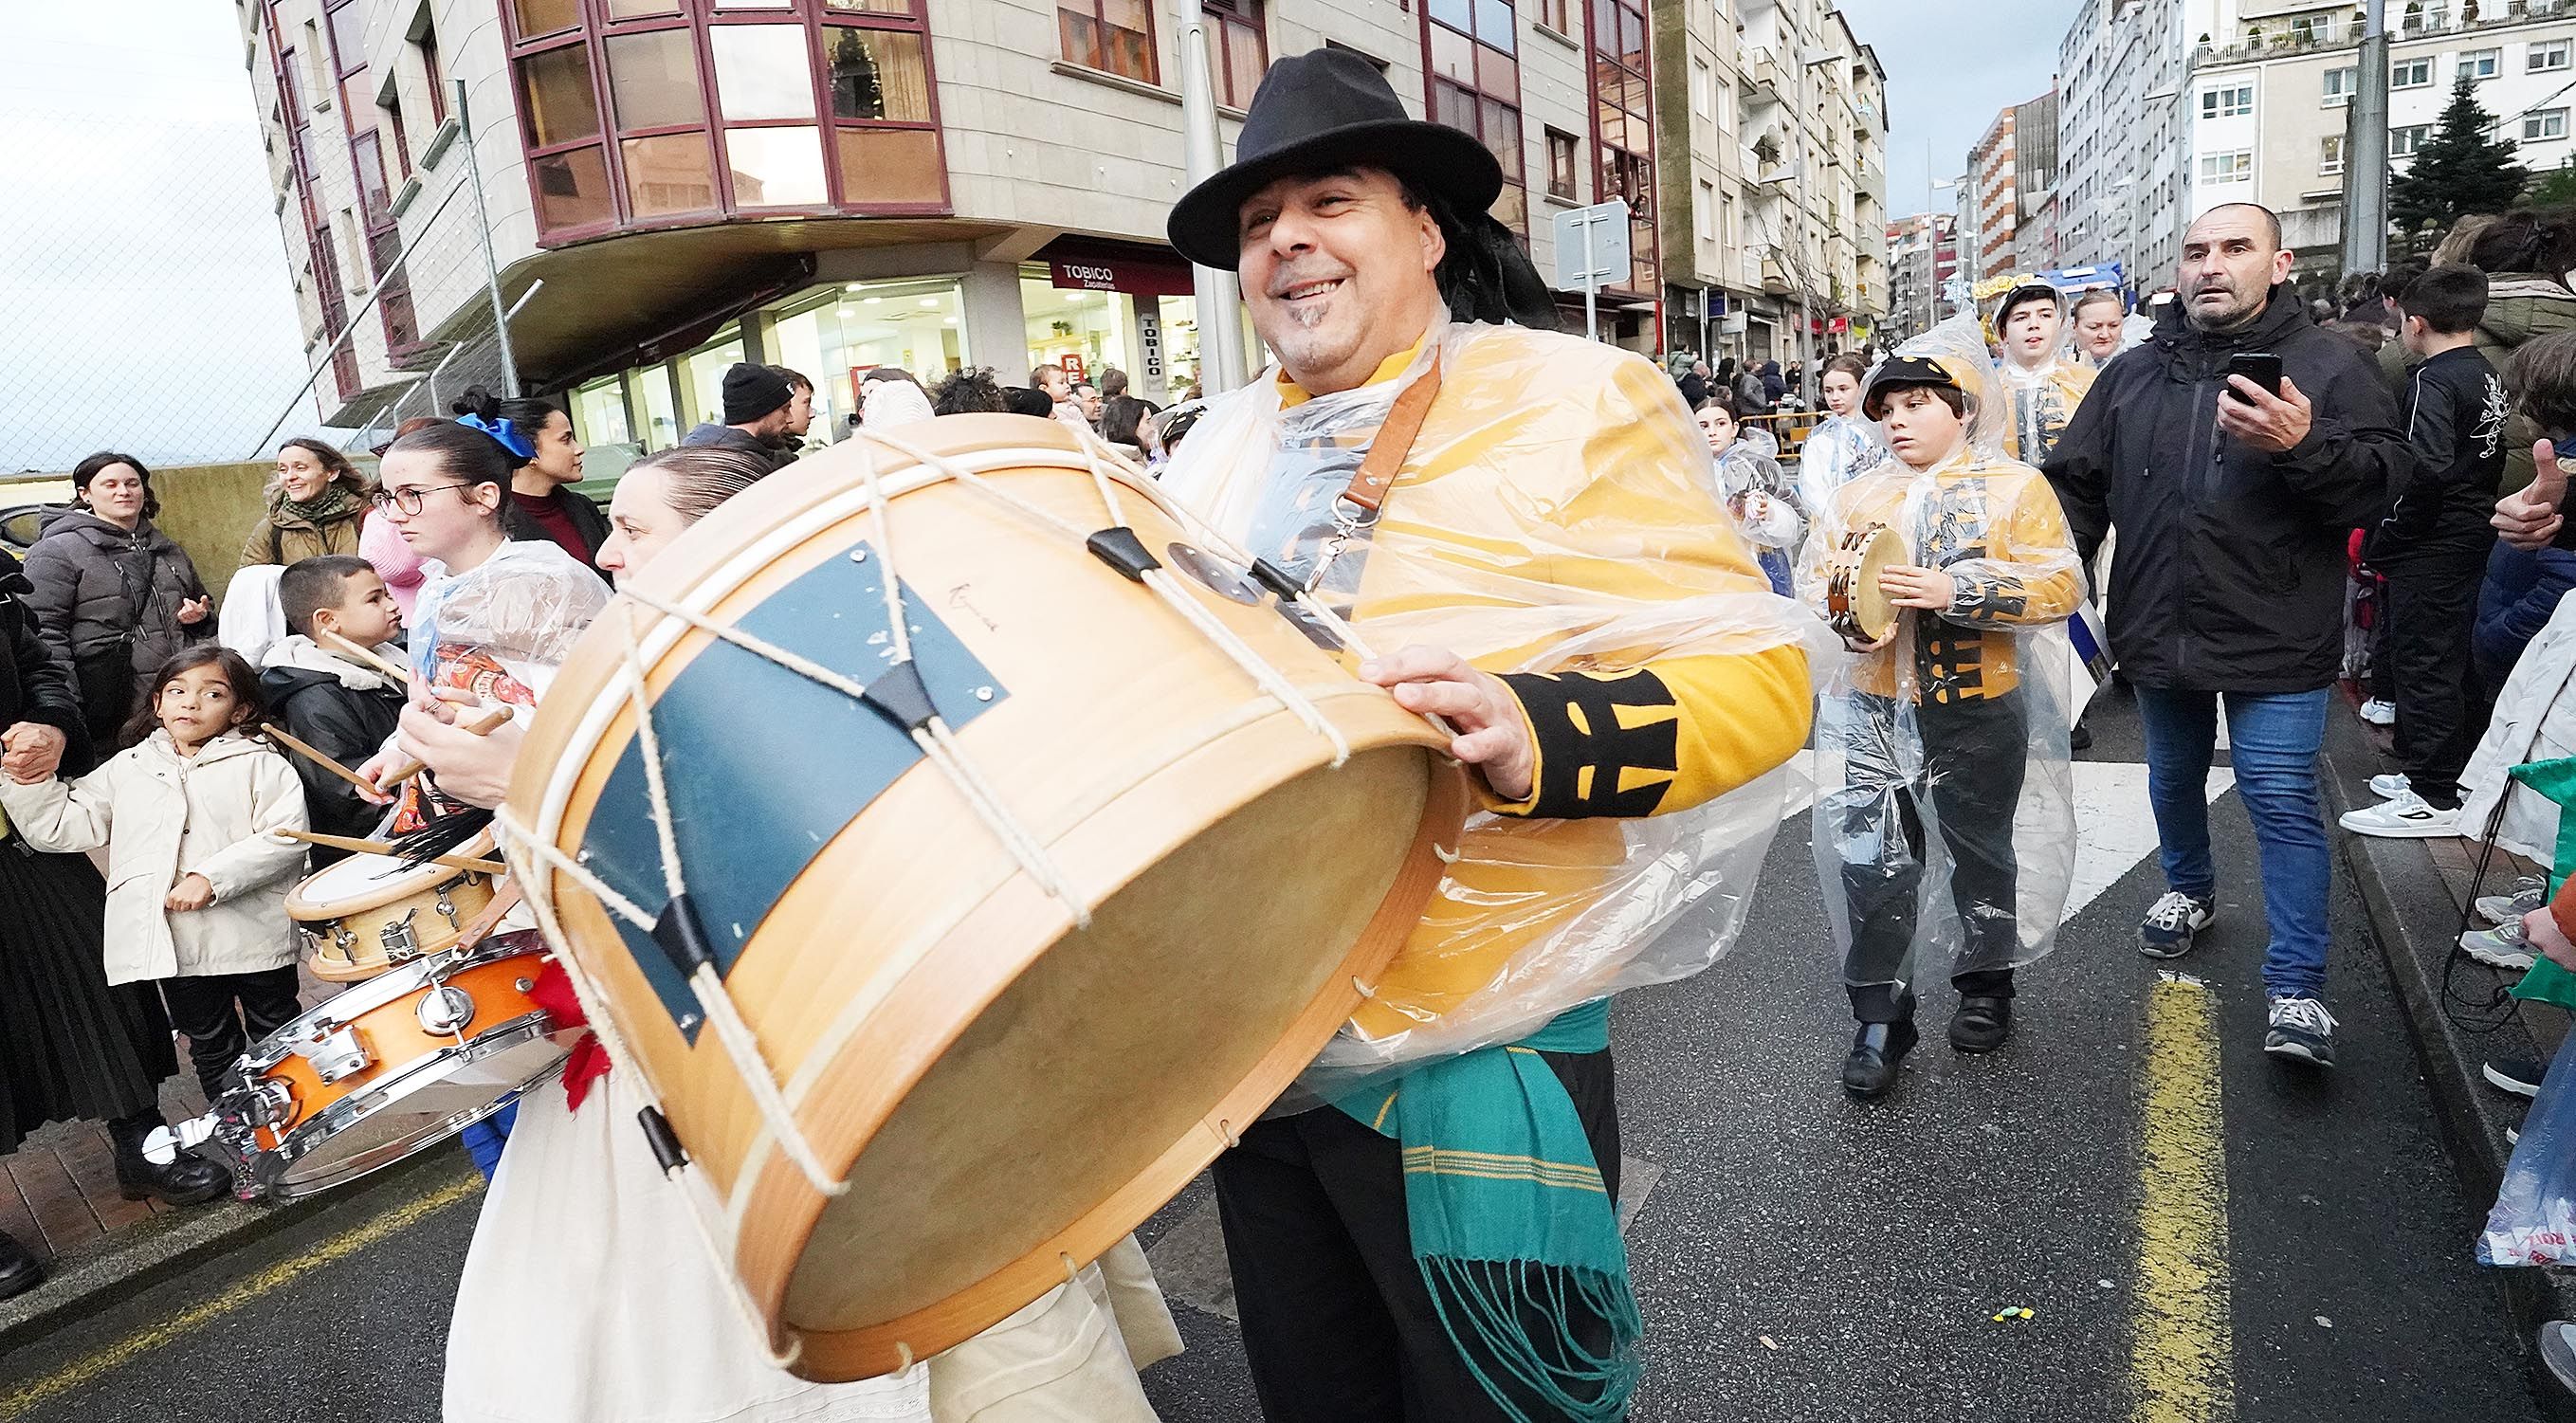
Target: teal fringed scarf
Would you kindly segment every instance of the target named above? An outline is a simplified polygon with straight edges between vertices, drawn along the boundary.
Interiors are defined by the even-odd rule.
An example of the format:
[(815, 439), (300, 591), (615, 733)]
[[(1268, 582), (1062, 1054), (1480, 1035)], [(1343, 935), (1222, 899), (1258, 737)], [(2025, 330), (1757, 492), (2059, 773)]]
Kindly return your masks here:
[[(1642, 1372), (1642, 1320), (1628, 1275), (1615, 1209), (1573, 1103), (1540, 1052), (1591, 1052), (1607, 1049), (1609, 1001), (1605, 999), (1563, 1014), (1531, 1038), (1431, 1064), (1333, 1105), (1401, 1145), (1411, 1248), (1444, 1324), (1471, 1372), (1509, 1416), (1521, 1423), (1605, 1423), (1623, 1417)], [(1533, 1419), (1524, 1403), (1544, 1409)]]
[[(2552, 897), (2576, 863), (2576, 813), (2570, 813), (2570, 801), (2576, 801), (2576, 758), (2562, 758), (2516, 766), (2509, 771), (2511, 777), (2560, 807), (2559, 827), (2545, 893)], [(2546, 1003), (2576, 1011), (2576, 976), (2544, 956), (2536, 956), (2533, 965), (2511, 991), (2513, 997)]]

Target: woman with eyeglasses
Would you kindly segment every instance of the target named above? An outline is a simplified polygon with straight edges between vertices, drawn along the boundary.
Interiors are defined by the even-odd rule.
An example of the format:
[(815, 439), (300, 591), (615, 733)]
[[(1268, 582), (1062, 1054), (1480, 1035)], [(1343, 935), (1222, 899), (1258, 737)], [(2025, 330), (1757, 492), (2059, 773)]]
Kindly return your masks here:
[[(462, 422), (433, 425), (396, 439), (381, 460), (375, 510), (423, 561), (423, 578), (412, 619), (410, 648), (417, 685), (468, 693), (478, 701), (531, 709), (583, 630), (607, 603), (609, 591), (598, 575), (551, 540), (512, 537), (511, 481), (519, 456), (484, 428)], [(415, 830), (448, 808), (424, 798), (416, 786), (408, 791), (394, 830)], [(402, 756), (389, 745), (360, 770), (372, 783), (400, 763)]]

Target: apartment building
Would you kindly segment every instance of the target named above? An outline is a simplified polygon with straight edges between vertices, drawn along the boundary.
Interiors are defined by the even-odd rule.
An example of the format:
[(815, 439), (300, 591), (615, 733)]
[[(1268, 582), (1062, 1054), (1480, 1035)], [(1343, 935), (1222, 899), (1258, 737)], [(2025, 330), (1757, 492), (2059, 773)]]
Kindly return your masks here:
[[(2189, 212), (2232, 201), (2256, 201), (2282, 214), (2285, 242), (2300, 252), (2300, 272), (2338, 271), (2347, 108), (2357, 86), (2358, 20), (2351, 6), (2242, 1), (2227, 24), (2199, 51), (2184, 100), (2191, 115)], [(2539, 172), (2566, 165), (2576, 153), (2570, 114), (2576, 114), (2576, 7), (2559, 0), (2496, 0), (2484, 5), (2411, 0), (2388, 6), (2392, 42), (2389, 151), (2392, 170), (2403, 174), (2416, 147), (2433, 133), (2460, 75), (2472, 79), (2480, 104), (2497, 120), (2494, 132), (2516, 142), (2523, 164)]]
[[(1019, 381), (1039, 361), (1130, 371), (1141, 395), (1165, 400), (1196, 380), (1201, 336), (1189, 270), (1162, 242), (1168, 205), (1184, 188), (1178, 41), (1169, 6), (1144, 0), (236, 0), (253, 97), (271, 142), (276, 198), (311, 357), (327, 422), (355, 427), (409, 396), (400, 413), (421, 413), (418, 382), (491, 322), (479, 255), (449, 249), (480, 234), (457, 218), (471, 145), (505, 300), (523, 304), (509, 330), (526, 386), (568, 405), (586, 442), (660, 449), (719, 407), (721, 372), (740, 358), (784, 363), (814, 377), (827, 429), (841, 429), (866, 370), (896, 364), (928, 380), (970, 365)], [(1637, 269), (1609, 298), (1615, 340), (1654, 348), (1664, 220), (1652, 200), (1656, 109), (1643, 0), (1204, 0), (1226, 145), (1270, 57), (1336, 44), (1375, 62), (1412, 110), (1479, 134), (1501, 158), (1508, 182), (1494, 214), (1526, 235), (1542, 272), (1553, 270), (1550, 205), (1627, 194), (1638, 213)], [(457, 81), (469, 98), (470, 134), (453, 109)]]
[(2013, 266), (2020, 271), (2050, 270), (2060, 265), (2059, 214), (2056, 192), (2059, 174), (2058, 124), (2060, 108), (2057, 92), (2052, 92), (2015, 108), (2013, 169), (2016, 212), (2013, 247)]
[(2019, 252), (2016, 244), (2020, 219), (2020, 186), (2016, 164), (2017, 105), (2002, 109), (1970, 151), (1966, 181), (1971, 215), (1961, 233), (1965, 262), (1972, 283), (2010, 274), (2015, 268)]
[(1946, 312), (1942, 294), (1948, 283), (1958, 275), (1960, 258), (1955, 217), (1948, 213), (1918, 213), (1888, 224), (1885, 236), (1890, 265), (1889, 306), (1882, 335), (1889, 344), (1929, 330)]
[[(2188, 218), (2191, 125), (2179, 100), (2201, 39), (2219, 27), (2222, 0), (2084, 0), (2060, 45), (2057, 216), (2061, 265), (2119, 263), (2130, 286), (2146, 291), (2169, 282), (2179, 257), (2179, 236)], [(2268, 0), (2224, 0), (2228, 8), (2257, 8)]]

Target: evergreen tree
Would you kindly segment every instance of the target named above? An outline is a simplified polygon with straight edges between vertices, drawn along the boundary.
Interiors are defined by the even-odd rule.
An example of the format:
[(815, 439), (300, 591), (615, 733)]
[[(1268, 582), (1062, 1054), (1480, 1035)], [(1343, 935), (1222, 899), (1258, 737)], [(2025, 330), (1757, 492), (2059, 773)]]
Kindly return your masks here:
[(2503, 212), (2516, 204), (2533, 176), (2518, 163), (2516, 145), (2506, 138), (2488, 136), (2496, 121), (2476, 100), (2473, 79), (2463, 73), (2436, 130), (2417, 146), (2410, 169), (2392, 179), (2389, 204), (2393, 226), (2411, 248), (2427, 246), (2463, 216)]

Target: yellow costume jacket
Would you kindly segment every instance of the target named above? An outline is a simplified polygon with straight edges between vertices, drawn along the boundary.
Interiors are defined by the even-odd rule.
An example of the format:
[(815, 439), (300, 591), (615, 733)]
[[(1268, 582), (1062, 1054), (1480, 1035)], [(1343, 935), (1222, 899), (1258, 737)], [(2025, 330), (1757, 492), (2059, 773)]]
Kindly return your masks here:
[(2008, 398), (2008, 417), (2003, 434), (2004, 452), (2011, 458), (2033, 466), (2043, 463), (2097, 377), (2097, 370), (2071, 359), (2059, 358), (2032, 380), (2005, 362), (1997, 365), (1994, 386)]

